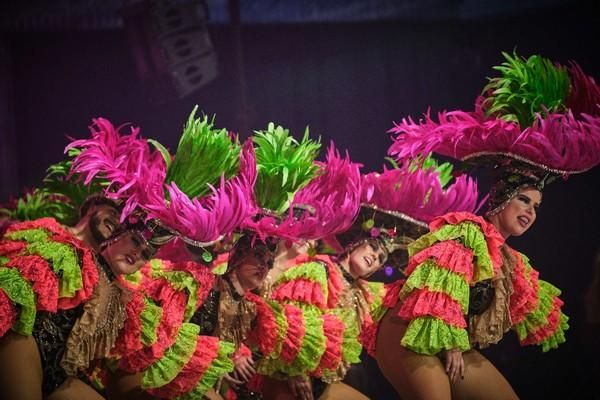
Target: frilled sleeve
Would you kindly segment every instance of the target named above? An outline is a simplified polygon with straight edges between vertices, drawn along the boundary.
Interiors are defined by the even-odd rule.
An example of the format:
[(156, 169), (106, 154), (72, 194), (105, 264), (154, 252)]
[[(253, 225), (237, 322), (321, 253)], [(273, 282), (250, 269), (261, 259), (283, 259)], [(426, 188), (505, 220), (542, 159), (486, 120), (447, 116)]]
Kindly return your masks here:
[(280, 322), (276, 324), (280, 330), (280, 346), (268, 354), (259, 365), (259, 373), (271, 376), (284, 375), (288, 376), (307, 375), (322, 377), (333, 375), (343, 365), (358, 361), (361, 347), (358, 339), (360, 327), (356, 323), (357, 319), (354, 310), (338, 308), (338, 301), (344, 289), (343, 278), (339, 270), (328, 257), (320, 256), (313, 257), (301, 256), (296, 259), (293, 267), (284, 272), (273, 285), (271, 295), (266, 303), (270, 309), (276, 311), (273, 315), (281, 315)]
[(118, 368), (129, 373), (141, 373), (141, 388), (153, 396), (161, 398), (201, 398), (224, 374), (233, 370), (232, 357), (235, 349), (233, 344), (211, 336), (202, 335), (198, 325), (187, 322), (196, 310), (205, 300), (214, 283), (215, 276), (207, 269), (190, 262), (172, 263), (162, 260), (153, 260), (142, 268), (141, 275), (131, 282), (130, 288), (135, 288), (134, 292), (126, 307), (128, 316), (115, 347), (114, 357), (118, 359)]
[(90, 299), (97, 284), (99, 276), (92, 252), (84, 243), (75, 238), (50, 217), (37, 220), (14, 224), (10, 226), (0, 243), (0, 315), (0, 336), (11, 328), (22, 335), (30, 335), (32, 330), (37, 310), (53, 312), (63, 309), (73, 308)]
[(548, 282), (538, 279), (538, 272), (532, 268), (526, 256), (513, 250), (516, 261), (515, 272), (513, 278), (514, 292), (510, 300), (510, 313), (514, 329), (518, 336), (521, 345), (540, 345), (544, 352), (556, 348), (565, 341), (565, 331), (569, 328), (568, 318), (561, 310), (563, 302), (558, 296), (562, 294), (560, 290)]
[(409, 248), (409, 262), (406, 281), (399, 290), (397, 297), (403, 301), (397, 316), (409, 322), (407, 329), (401, 341), (402, 345), (418, 353), (433, 355), (441, 351), (456, 348), (464, 351), (470, 348), (464, 315), (468, 313), (470, 286), (479, 281), (492, 278), (500, 269), (501, 263), (500, 246), (504, 241), (492, 225), (481, 218), (468, 213), (451, 213), (434, 220), (430, 226), (431, 231), (414, 242)]

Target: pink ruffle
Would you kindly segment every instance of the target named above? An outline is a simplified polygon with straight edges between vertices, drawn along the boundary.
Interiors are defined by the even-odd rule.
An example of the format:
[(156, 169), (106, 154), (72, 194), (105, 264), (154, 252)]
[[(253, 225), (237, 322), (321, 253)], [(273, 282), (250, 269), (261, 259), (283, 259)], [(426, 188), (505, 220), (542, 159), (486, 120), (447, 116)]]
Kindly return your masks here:
[(219, 346), (219, 339), (215, 337), (200, 335), (197, 340), (195, 350), (190, 360), (184, 366), (177, 376), (169, 383), (159, 388), (148, 390), (150, 394), (158, 398), (175, 398), (189, 392), (194, 389), (199, 382), (206, 371), (211, 365), (214, 359), (218, 356)]
[(157, 329), (157, 339), (155, 343), (138, 352), (129, 355), (121, 359), (120, 363), (120, 367), (127, 372), (138, 372), (145, 369), (163, 356), (166, 349), (173, 345), (177, 337), (181, 325), (183, 321), (185, 308), (187, 301), (187, 297), (185, 293), (175, 290), (168, 282), (163, 279), (158, 279), (146, 283), (144, 289), (149, 296), (161, 306), (163, 310), (162, 317)]
[[(326, 304), (327, 308), (335, 308), (337, 304), (340, 293), (344, 290), (343, 278), (336, 263), (328, 256), (324, 255), (309, 256), (309, 255), (304, 254), (296, 257), (293, 261), (293, 265), (299, 265), (310, 262), (320, 262), (326, 265), (328, 276), (327, 286), (328, 291)], [(315, 304), (320, 308), (324, 308), (325, 303), (312, 303)], [(289, 300), (294, 300), (293, 298)]]
[(16, 257), (9, 261), (6, 266), (18, 269), (21, 275), (32, 284), (32, 289), (36, 295), (37, 305), (37, 310), (42, 311), (57, 312), (59, 285), (58, 278), (46, 260), (37, 255), (31, 255), (29, 256), (22, 256)]
[(77, 291), (74, 297), (70, 298), (59, 298), (58, 303), (58, 308), (63, 310), (73, 308), (86, 301), (92, 296), (99, 279), (98, 267), (95, 262), (93, 254), (90, 248), (81, 241), (67, 233), (68, 234), (54, 236), (52, 239), (58, 242), (74, 246), (81, 261), (82, 288)]
[(557, 297), (553, 299), (553, 306), (551, 311), (547, 317), (548, 324), (541, 327), (529, 333), (527, 337), (522, 341), (521, 340), (521, 345), (528, 345), (537, 344), (555, 334), (560, 324), (560, 318), (561, 308), (563, 304), (564, 304), (562, 300)]
[(270, 297), (274, 300), (282, 302), (289, 301), (296, 301), (311, 304), (322, 309), (326, 307), (326, 300), (321, 286), (318, 282), (310, 280), (306, 278), (298, 278), (289, 281), (277, 286), (277, 287), (272, 293)]
[(256, 345), (265, 357), (270, 355), (275, 349), (279, 341), (279, 328), (274, 314), (270, 307), (264, 299), (254, 293), (248, 292), (244, 295), (248, 300), (253, 302), (256, 306), (257, 313), (255, 326), (248, 336), (248, 342)]
[(5, 239), (0, 242), (0, 255), (6, 257), (12, 257), (16, 255), (20, 252), (26, 247), (26, 243), (22, 241), (13, 241)]
[(378, 329), (379, 323), (371, 321), (368, 323), (363, 323), (363, 325), (359, 336), (359, 340), (362, 345), (370, 356), (374, 358), (376, 357), (376, 346)]
[(145, 307), (144, 296), (141, 292), (133, 292), (130, 300), (126, 305), (126, 317), (123, 328), (121, 330), (113, 351), (114, 355), (123, 356), (132, 352), (141, 350), (144, 347), (141, 341), (142, 323), (140, 316)]
[(288, 304), (284, 305), (284, 312), (288, 325), (286, 334), (282, 345), (282, 349), (280, 354), (280, 358), (287, 363), (292, 363), (298, 354), (302, 346), (302, 342), (306, 333), (306, 329), (303, 312), (298, 307)]
[(382, 305), (387, 308), (392, 308), (396, 305), (399, 300), (399, 296), (400, 292), (406, 281), (406, 279), (400, 279), (385, 285), (385, 294), (382, 300)]
[[(517, 252), (511, 249), (511, 253), (515, 258), (516, 262), (512, 281), (513, 287), (513, 292), (510, 298), (510, 306), (509, 306), (512, 323), (515, 325), (521, 322), (525, 319), (526, 315), (535, 310), (538, 304), (539, 299), (538, 292), (539, 285), (538, 280), (539, 272), (532, 269), (527, 272), (522, 256)], [(526, 277), (528, 273), (529, 279)]]
[(246, 358), (252, 356), (252, 352), (251, 351), (246, 345), (242, 343), (236, 351), (233, 356), (234, 361), (239, 359), (243, 357)]
[(340, 295), (344, 289), (343, 278), (342, 274), (339, 268), (329, 257), (324, 256), (319, 258), (326, 263), (328, 270), (328, 295), (327, 304), (328, 308), (336, 308), (337, 306)]
[(198, 284), (197, 299), (196, 307), (200, 307), (203, 304), (214, 285), (216, 278), (215, 274), (212, 273), (211, 268), (192, 261), (185, 261), (187, 262), (174, 263), (172, 267), (173, 270), (184, 271), (192, 275)]
[(405, 274), (410, 275), (418, 265), (430, 258), (435, 259), (438, 266), (464, 276), (469, 283), (472, 279), (473, 271), (473, 251), (465, 247), (461, 244), (453, 240), (449, 240), (436, 243), (432, 246), (427, 248), (411, 257), (408, 267)]
[(496, 274), (500, 269), (502, 264), (502, 257), (500, 251), (500, 246), (506, 241), (498, 231), (495, 226), (481, 217), (468, 212), (452, 212), (436, 218), (430, 223), (430, 231), (436, 230), (447, 224), (456, 225), (466, 221), (470, 221), (479, 225), (483, 233), (486, 240), (489, 254), (493, 264), (494, 273)]
[(331, 314), (323, 314), (323, 332), (326, 338), (326, 347), (319, 364), (314, 374), (316, 376), (320, 376), (323, 370), (336, 370), (342, 361), (342, 348), (344, 337), (345, 326), (342, 320), (336, 316)]
[(22, 230), (39, 229), (43, 229), (50, 233), (54, 235), (65, 236), (69, 236), (70, 234), (67, 230), (60, 225), (54, 218), (47, 217), (41, 218), (35, 220), (19, 222), (11, 225), (7, 230), (6, 233)]
[(433, 292), (426, 289), (416, 289), (404, 300), (397, 315), (401, 318), (408, 321), (425, 316), (431, 316), (442, 320), (447, 324), (463, 328), (467, 326), (459, 303), (446, 294), (441, 292)]
[(4, 336), (9, 329), (13, 326), (16, 321), (17, 313), (14, 305), (8, 296), (1, 287), (0, 289), (0, 338)]

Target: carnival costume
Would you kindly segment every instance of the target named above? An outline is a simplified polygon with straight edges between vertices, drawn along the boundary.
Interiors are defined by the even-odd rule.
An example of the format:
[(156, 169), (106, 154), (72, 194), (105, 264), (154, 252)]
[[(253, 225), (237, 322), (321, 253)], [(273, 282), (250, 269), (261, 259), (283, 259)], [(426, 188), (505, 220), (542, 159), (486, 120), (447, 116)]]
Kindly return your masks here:
[[(390, 292), (384, 302), (386, 307), (394, 309), (394, 315), (388, 314), (381, 323), (389, 328), (395, 317), (406, 324), (401, 337), (388, 338), (385, 330), (378, 333), (377, 356), (381, 369), (389, 379), (395, 380), (393, 370), (404, 368), (385, 355), (397, 354), (382, 343), (396, 343), (419, 354), (440, 356), (444, 350), (482, 348), (499, 341), (508, 330), (514, 329), (521, 345), (536, 344), (545, 352), (564, 342), (568, 319), (561, 310), (560, 290), (539, 278), (526, 256), (509, 247), (496, 227), (483, 218), (470, 213), (454, 212), (435, 218), (430, 224), (430, 232), (410, 245), (407, 282), (397, 284), (397, 290)], [(566, 68), (535, 55), (527, 59), (504, 54), (507, 61), (497, 69), (503, 76), (491, 80), (484, 90), (484, 97), (478, 99), (475, 112), (452, 111), (439, 113), (439, 122), (434, 122), (428, 114), (419, 124), (407, 118), (390, 130), (397, 136), (389, 151), (401, 162), (431, 151), (463, 161), (467, 168), (477, 166), (493, 167), (495, 182), (490, 195), (490, 208), (486, 216), (497, 214), (524, 188), (533, 187), (541, 191), (545, 184), (557, 177), (585, 171), (600, 162), (600, 92), (592, 79), (584, 75), (576, 64)], [(393, 385), (402, 386), (401, 378)]]

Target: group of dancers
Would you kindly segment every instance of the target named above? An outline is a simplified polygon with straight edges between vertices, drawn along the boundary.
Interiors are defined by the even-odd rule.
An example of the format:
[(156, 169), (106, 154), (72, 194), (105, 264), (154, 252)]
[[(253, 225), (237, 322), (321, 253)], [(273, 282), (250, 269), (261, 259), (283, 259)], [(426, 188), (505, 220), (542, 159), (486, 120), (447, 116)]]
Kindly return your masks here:
[[(558, 288), (539, 278), (528, 257), (507, 245), (507, 238), (524, 234), (535, 222), (544, 186), (559, 178), (583, 172), (600, 163), (600, 87), (574, 63), (565, 67), (541, 57), (504, 54), (505, 60), (476, 100), (474, 110), (443, 112), (416, 120), (404, 118), (391, 129), (392, 142), (388, 154), (394, 160), (381, 171), (367, 173), (331, 142), (323, 161), (317, 161), (322, 145), (307, 134), (297, 140), (284, 128), (273, 124), (243, 140), (192, 110), (174, 155), (156, 140), (143, 138), (138, 127), (115, 127), (103, 117), (92, 121), (90, 138), (72, 141), (66, 148), (67, 159), (50, 167), (41, 186), (1, 210), (0, 239), (0, 397), (8, 399), (367, 399), (364, 394), (342, 382), (347, 372), (368, 351), (401, 399), (518, 399), (508, 380), (477, 350), (498, 342), (512, 329), (522, 345), (539, 345), (544, 352), (563, 344), (568, 324)], [(405, 278), (385, 285), (368, 279), (383, 266), (397, 268)], [(494, 183), (487, 196), (480, 195), (472, 170), (489, 170)], [(455, 160), (458, 167), (436, 161), (433, 153)], [(487, 211), (477, 215), (487, 198)]]

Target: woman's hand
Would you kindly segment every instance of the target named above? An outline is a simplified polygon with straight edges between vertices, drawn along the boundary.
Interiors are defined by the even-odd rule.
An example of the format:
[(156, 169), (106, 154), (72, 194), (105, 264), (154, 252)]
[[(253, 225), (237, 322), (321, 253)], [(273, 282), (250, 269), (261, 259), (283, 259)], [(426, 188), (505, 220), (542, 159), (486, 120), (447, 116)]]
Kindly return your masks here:
[(449, 378), (452, 383), (456, 382), (459, 378), (464, 380), (464, 362), (463, 358), (462, 353), (459, 349), (452, 349), (445, 352), (445, 368), (447, 375), (448, 373)]
[(255, 366), (254, 362), (251, 355), (238, 357), (234, 362), (235, 364), (233, 373), (233, 377), (238, 380), (244, 383), (248, 382), (256, 373)]
[(293, 394), (297, 400), (313, 400), (312, 387), (310, 379), (304, 376), (294, 376), (288, 378), (288, 384)]
[(244, 382), (237, 379), (233, 377), (228, 373), (224, 375), (223, 378), (228, 384), (232, 389), (237, 390), (239, 386), (244, 384)]

